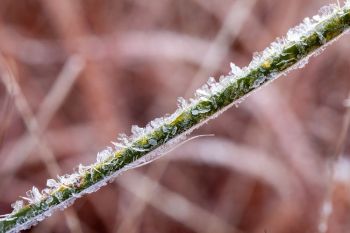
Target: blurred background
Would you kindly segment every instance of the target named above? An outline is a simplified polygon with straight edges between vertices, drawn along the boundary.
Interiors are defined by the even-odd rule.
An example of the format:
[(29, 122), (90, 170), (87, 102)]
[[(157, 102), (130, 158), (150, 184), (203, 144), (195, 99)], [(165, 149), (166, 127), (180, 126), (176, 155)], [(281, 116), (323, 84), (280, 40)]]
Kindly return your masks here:
[[(254, 51), (261, 51), (277, 37), (283, 35), (305, 17), (314, 15), (320, 7), (337, 1), (313, 0), (215, 0), (25, 0), (0, 0), (0, 215), (12, 211), (10, 205), (34, 185), (43, 189), (47, 178), (71, 172), (79, 163), (88, 164), (95, 162), (96, 154), (123, 132), (129, 134), (131, 125), (143, 126), (154, 118), (176, 110), (176, 98), (182, 96), (187, 98), (211, 76), (218, 77), (229, 72), (230, 61), (240, 66), (248, 65)], [(349, 37), (345, 36), (301, 70), (297, 70), (254, 94), (236, 108), (232, 108), (194, 133), (197, 137), (172, 151), (166, 156), (148, 165), (128, 172), (97, 192), (82, 198), (66, 211), (61, 211), (26, 232), (104, 232), (151, 233), (155, 232), (184, 233), (196, 232), (213, 233), (250, 232), (255, 233), (350, 232), (350, 144), (347, 134), (349, 123), (349, 80), (350, 50)]]

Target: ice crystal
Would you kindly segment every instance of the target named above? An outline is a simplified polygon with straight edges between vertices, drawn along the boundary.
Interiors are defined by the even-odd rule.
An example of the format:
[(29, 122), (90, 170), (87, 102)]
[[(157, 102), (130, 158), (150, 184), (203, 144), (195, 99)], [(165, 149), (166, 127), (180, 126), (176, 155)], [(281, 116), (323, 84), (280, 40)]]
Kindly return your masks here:
[(145, 133), (145, 129), (140, 127), (136, 125), (133, 125), (131, 128), (132, 138), (135, 139), (136, 139), (144, 135)]
[(16, 213), (17, 212), (24, 207), (24, 203), (23, 200), (17, 200), (16, 202), (11, 204), (11, 206), (13, 209), (13, 213)]
[(262, 76), (260, 77), (254, 81), (253, 86), (253, 88), (255, 88), (259, 87), (264, 83), (267, 78), (266, 76)]
[(206, 113), (210, 111), (210, 108), (204, 108), (200, 109), (194, 109), (191, 111), (192, 115), (196, 115), (194, 116), (201, 114)]
[[(112, 143), (114, 147), (116, 150), (124, 149), (122, 148), (127, 148), (128, 146), (121, 142), (117, 142), (111, 141), (111, 145)], [(102, 160), (100, 161), (101, 154), (100, 156), (98, 156), (99, 154), (101, 152), (98, 152), (97, 157), (98, 155), (97, 160), (96, 158), (97, 162), (98, 163), (104, 161)]]
[(331, 16), (336, 12), (339, 10), (339, 6), (336, 4), (330, 4), (330, 5), (322, 7), (319, 11), (319, 16), (323, 19), (325, 19)]
[(60, 202), (63, 201), (63, 196), (62, 192), (56, 192), (54, 195)]
[(160, 118), (156, 118), (149, 123), (149, 126), (150, 124), (152, 130), (157, 129), (163, 125), (166, 120), (165, 118), (161, 117)]
[(41, 199), (42, 199), (42, 195), (38, 189), (34, 185), (31, 190), (27, 191), (26, 194), (27, 198), (26, 198), (30, 204), (36, 204), (40, 203)]
[[(113, 156), (113, 149), (110, 147), (108, 147), (108, 148), (100, 152), (98, 152), (96, 160), (98, 164), (99, 163), (104, 162), (112, 158)], [(113, 142), (112, 143), (116, 146), (118, 146), (118, 144)]]
[(85, 173), (86, 175), (86, 173), (90, 168), (90, 166), (85, 166), (81, 164), (79, 164), (77, 169), (77, 173), (79, 173), (82, 177)]
[(48, 188), (46, 188), (42, 190), (41, 189), (41, 193), (43, 197), (46, 197), (50, 195), (52, 190)]
[(288, 42), (299, 42), (303, 36), (307, 35), (309, 32), (313, 30), (317, 23), (316, 22), (316, 21), (308, 17), (306, 18), (305, 18), (301, 24), (289, 30), (286, 38)]
[(61, 184), (65, 186), (70, 186), (76, 184), (78, 181), (79, 183), (80, 175), (76, 173), (72, 173), (74, 174), (67, 174), (62, 176), (58, 176), (58, 178)]
[[(322, 37), (322, 32), (318, 31), (316, 26), (321, 22), (329, 18), (339, 11), (339, 7), (335, 4), (331, 4), (331, 5), (323, 7), (320, 11), (318, 15), (316, 15), (311, 18), (308, 17), (304, 19), (302, 23), (293, 28), (288, 31), (286, 37), (278, 38), (273, 42), (262, 52), (253, 54), (252, 62), (249, 64), (248, 68), (255, 68), (261, 66), (261, 64), (267, 61), (270, 57), (281, 53), (284, 49), (293, 44), (300, 42), (303, 37), (308, 36), (311, 32), (316, 32), (322, 42), (324, 43), (327, 41)], [(302, 61), (296, 68), (302, 68), (307, 61), (304, 61), (304, 64)], [(318, 55), (322, 50), (322, 48), (313, 54)], [(345, 2), (346, 6), (350, 6), (349, 0)], [(234, 65), (232, 69), (237, 69)]]
[(210, 77), (207, 82), (207, 86), (209, 87), (211, 94), (211, 95), (215, 95), (216, 93), (220, 92), (224, 89), (226, 84), (224, 84), (224, 81), (221, 81), (217, 82), (214, 77)]
[(48, 187), (52, 189), (55, 189), (59, 187), (60, 185), (56, 180), (52, 179), (48, 179), (46, 184), (47, 186)]
[(346, 0), (345, 2), (345, 6), (346, 8), (350, 7), (350, 0)]
[(10, 217), (10, 214), (3, 214), (5, 215), (0, 215), (0, 221), (5, 220), (6, 220), (10, 219), (9, 215)]
[[(279, 36), (275, 41), (271, 43), (270, 47), (268, 47), (265, 51), (265, 56), (268, 55), (272, 55), (277, 54), (282, 52), (284, 47), (285, 47), (287, 43), (287, 39), (284, 37), (280, 38)], [(262, 56), (264, 55), (263, 53)], [(288, 37), (288, 34), (287, 35)]]
[(186, 109), (189, 105), (189, 104), (186, 99), (182, 97), (178, 97), (177, 100), (178, 105), (177, 103), (177, 105), (179, 109)]
[(219, 78), (219, 82), (217, 87), (218, 87), (216, 91), (220, 91), (224, 89), (234, 81), (234, 80), (238, 77), (230, 75), (226, 76), (222, 75)]
[(208, 85), (206, 84), (204, 85), (200, 88), (196, 90), (195, 95), (197, 98), (198, 99), (208, 99), (212, 94), (212, 93)]
[(54, 200), (52, 196), (48, 196), (46, 199), (46, 204), (49, 204)]
[(126, 134), (122, 133), (120, 135), (119, 133), (118, 139), (122, 144), (126, 146), (130, 144), (130, 139)]
[(157, 144), (157, 140), (156, 139), (152, 139), (152, 138), (148, 140), (148, 143), (153, 146), (156, 146)]
[(217, 83), (214, 77), (209, 77), (207, 83), (208, 86), (212, 88), (213, 87), (217, 86)]

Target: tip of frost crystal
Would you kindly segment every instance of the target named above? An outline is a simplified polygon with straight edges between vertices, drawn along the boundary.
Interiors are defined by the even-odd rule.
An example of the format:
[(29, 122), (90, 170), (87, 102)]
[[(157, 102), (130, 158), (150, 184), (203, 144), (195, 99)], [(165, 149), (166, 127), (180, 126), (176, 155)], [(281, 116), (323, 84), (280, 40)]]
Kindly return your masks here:
[(209, 77), (208, 81), (207, 82), (207, 86), (209, 86), (211, 94), (213, 94), (221, 90), (222, 84), (222, 83), (215, 81), (217, 80), (213, 77)]
[(350, 7), (350, 0), (346, 0), (345, 3), (345, 7)]
[(132, 137), (135, 139), (138, 138), (144, 134), (144, 128), (142, 128), (136, 125), (133, 125), (131, 128)]
[(11, 206), (13, 209), (13, 213), (17, 212), (24, 207), (24, 202), (21, 200), (17, 200), (16, 202), (11, 204)]
[(66, 186), (73, 185), (78, 182), (80, 177), (79, 174), (75, 173), (71, 174), (67, 174), (62, 176), (58, 176), (58, 178), (61, 184), (65, 185)]
[(86, 172), (90, 167), (89, 166), (85, 166), (81, 164), (79, 164), (77, 170), (77, 171), (80, 175), (84, 175)]
[(32, 188), (33, 189), (26, 192), (27, 198), (26, 198), (29, 202), (31, 204), (35, 204), (40, 202), (42, 198), (42, 195), (36, 187), (35, 186)]
[(189, 104), (188, 103), (186, 99), (182, 97), (178, 97), (177, 100), (177, 102), (178, 108), (183, 109), (187, 108)]
[(319, 13), (320, 17), (324, 19), (325, 18), (326, 18), (332, 15), (338, 10), (339, 10), (339, 6), (336, 4), (330, 4), (330, 5), (322, 7), (319, 11)]
[(233, 75), (237, 76), (241, 74), (242, 70), (242, 69), (233, 63), (230, 63), (231, 72), (229, 72)]
[(204, 85), (200, 88), (196, 90), (195, 95), (198, 98), (205, 98), (205, 99), (211, 96), (211, 94), (212, 94), (210, 89), (208, 85), (206, 84)]
[[(108, 148), (100, 152), (98, 152), (97, 157), (97, 161), (98, 163), (103, 162), (109, 159), (113, 156), (113, 152), (112, 148), (108, 147)], [(119, 144), (114, 142), (111, 143), (114, 144), (117, 148), (119, 145)]]
[(209, 77), (207, 83), (210, 87), (217, 84), (217, 83), (214, 77)]
[(46, 184), (47, 186), (48, 187), (52, 189), (55, 189), (59, 187), (59, 184), (56, 180), (52, 179), (48, 179)]
[(118, 135), (118, 140), (125, 145), (128, 145), (130, 143), (130, 139), (126, 134), (122, 133)]

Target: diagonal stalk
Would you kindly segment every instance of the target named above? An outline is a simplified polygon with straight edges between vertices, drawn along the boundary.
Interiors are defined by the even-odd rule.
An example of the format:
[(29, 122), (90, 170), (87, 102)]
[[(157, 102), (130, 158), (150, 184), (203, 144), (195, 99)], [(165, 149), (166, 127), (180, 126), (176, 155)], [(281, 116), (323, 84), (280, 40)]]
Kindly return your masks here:
[(342, 8), (336, 5), (329, 6), (322, 8), (320, 15), (316, 15), (312, 19), (306, 18), (302, 24), (290, 30), (285, 38), (278, 39), (260, 54), (254, 57), (252, 62), (246, 67), (241, 69), (232, 64), (232, 71), (226, 76), (222, 76), (217, 83), (214, 78), (210, 78), (204, 86), (196, 91), (195, 98), (189, 101), (179, 98), (179, 107), (174, 114), (154, 120), (145, 128), (140, 128), (136, 126), (132, 127), (133, 136), (121, 135), (118, 143), (114, 143), (114, 148), (109, 148), (97, 154), (97, 162), (88, 166), (80, 165), (75, 173), (58, 177), (58, 180), (49, 179), (47, 183), (48, 187), (40, 192), (36, 187), (27, 193), (28, 204), (18, 201), (13, 205), (14, 211), (0, 219), (0, 232), (16, 232), (29, 228), (53, 213), (57, 209), (63, 209), (72, 204), (74, 200), (85, 194), (94, 192), (121, 173), (129, 169), (146, 164), (161, 156), (195, 129), (199, 127), (209, 120), (216, 117), (234, 104), (238, 104), (251, 93), (266, 84), (294, 69), (304, 67), (310, 57), (317, 55), (349, 29), (350, 23), (350, 1), (348, 0)]

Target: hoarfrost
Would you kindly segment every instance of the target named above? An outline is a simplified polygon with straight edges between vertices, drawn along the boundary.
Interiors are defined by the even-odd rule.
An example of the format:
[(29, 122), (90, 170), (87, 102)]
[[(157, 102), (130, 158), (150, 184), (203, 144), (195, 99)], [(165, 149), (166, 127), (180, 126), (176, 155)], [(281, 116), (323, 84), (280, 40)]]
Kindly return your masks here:
[(214, 95), (219, 92), (223, 89), (223, 84), (221, 82), (217, 82), (214, 77), (210, 77), (207, 82), (208, 87), (209, 85), (210, 90), (212, 93), (212, 95)]
[(265, 81), (267, 79), (266, 76), (263, 76), (255, 80), (253, 84), (253, 88), (256, 88), (261, 86)]
[(319, 16), (323, 19), (327, 18), (331, 16), (339, 10), (339, 6), (336, 4), (331, 4), (326, 6), (325, 6), (320, 9), (319, 12)]
[(242, 73), (242, 69), (233, 63), (230, 63), (231, 70), (230, 73), (231, 74), (235, 76), (240, 76)]
[[(112, 158), (113, 156), (113, 149), (110, 147), (108, 147), (108, 148), (102, 151), (97, 153), (97, 163), (105, 162), (106, 161)], [(116, 147), (121, 145), (119, 145), (119, 144), (112, 142), (112, 145), (113, 143)]]
[(46, 199), (46, 203), (49, 204), (54, 200), (52, 196), (48, 196)]
[(307, 18), (305, 18), (301, 24), (291, 29), (287, 32), (287, 38), (286, 38), (288, 42), (299, 42), (301, 38), (301, 37), (307, 35), (311, 30), (312, 32), (315, 26), (316, 26), (317, 22), (312, 19), (311, 20), (308, 16)]
[(40, 202), (42, 199), (42, 195), (38, 189), (34, 185), (31, 190), (27, 191), (26, 194), (27, 198), (26, 198), (30, 204), (36, 204), (40, 203)]
[[(293, 28), (288, 31), (286, 37), (281, 38), (277, 38), (271, 45), (262, 52), (254, 54), (251, 62), (248, 67), (251, 68), (255, 68), (259, 66), (264, 62), (270, 57), (276, 54), (280, 53), (288, 46), (301, 41), (301, 38), (308, 35), (313, 32), (316, 32), (321, 40), (321, 41), (326, 42), (322, 35), (322, 33), (316, 30), (318, 24), (323, 21), (331, 17), (339, 11), (339, 7), (335, 4), (331, 4), (320, 9), (319, 14), (314, 16), (311, 18), (308, 17), (304, 19), (302, 23)], [(346, 6), (350, 6), (349, 0), (346, 1)]]
[(6, 219), (10, 214), (2, 214), (4, 215), (0, 215), (0, 220)]
[(89, 166), (85, 166), (81, 164), (79, 164), (77, 170), (77, 171), (81, 176), (85, 174), (91, 167)]
[(316, 15), (312, 17), (313, 20), (317, 22), (323, 21), (322, 20), (322, 19), (320, 15)]
[[(124, 149), (122, 148), (127, 148), (128, 146), (129, 145), (125, 145), (125, 144), (121, 142), (117, 142), (111, 141), (111, 145), (112, 143), (114, 147), (116, 150)], [(96, 161), (98, 162), (102, 162), (98, 160), (100, 159), (99, 158), (97, 158)], [(99, 154), (98, 152), (97, 156)]]
[(186, 99), (182, 97), (178, 97), (177, 100), (177, 105), (179, 109), (186, 109), (189, 105), (189, 104)]
[(120, 135), (119, 133), (118, 139), (123, 145), (128, 146), (130, 143), (130, 139), (126, 134), (122, 133)]
[(151, 138), (151, 139), (148, 140), (148, 143), (153, 146), (156, 146), (158, 144), (157, 140)]
[(166, 119), (162, 117), (158, 118), (156, 118), (149, 123), (148, 126), (149, 130), (150, 130), (149, 132), (153, 131), (154, 129), (158, 129), (160, 127), (165, 123)]
[(346, 0), (345, 3), (345, 7), (348, 8), (350, 7), (350, 0)]
[(136, 125), (133, 125), (131, 128), (132, 138), (135, 139), (139, 138), (144, 135), (145, 131), (145, 129), (140, 127)]
[(197, 98), (198, 99), (205, 99), (209, 98), (212, 94), (212, 93), (208, 85), (206, 84), (204, 85), (200, 88), (196, 90), (195, 95)]
[(207, 83), (208, 86), (212, 88), (212, 87), (216, 87), (217, 85), (217, 83), (214, 77), (209, 77)]
[(41, 192), (42, 196), (45, 197), (49, 196), (51, 192), (51, 189), (47, 188), (44, 188)]
[(273, 41), (268, 49), (267, 47), (267, 53), (270, 55), (272, 55), (276, 53), (281, 53), (283, 49), (286, 45), (287, 43), (287, 39), (283, 37), (282, 38), (278, 37), (274, 42)]
[(52, 189), (55, 189), (59, 187), (60, 185), (56, 180), (52, 179), (48, 179), (46, 184), (47, 186), (48, 187)]
[(192, 115), (197, 115), (209, 112), (211, 109), (209, 108), (196, 108), (198, 109), (194, 109), (191, 111)]
[(21, 200), (17, 200), (16, 202), (11, 204), (12, 209), (13, 207), (13, 212), (11, 213), (15, 213), (17, 212), (24, 207), (24, 202)]
[(67, 174), (62, 176), (58, 176), (58, 178), (61, 184), (65, 186), (70, 186), (76, 184), (80, 179), (80, 175), (78, 173), (75, 173), (71, 174)]

